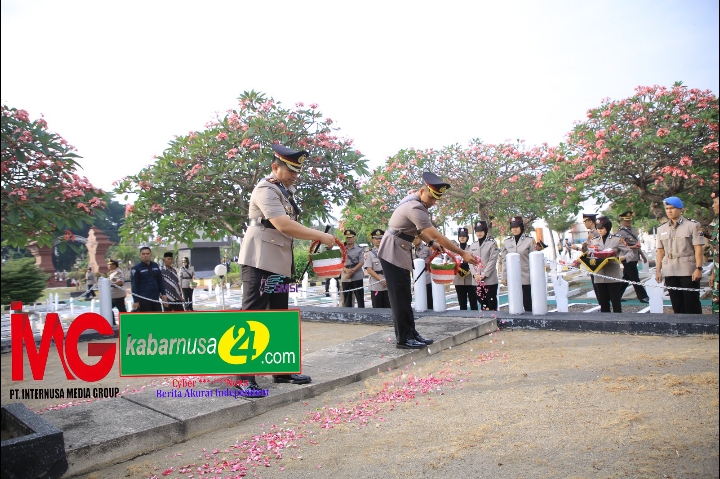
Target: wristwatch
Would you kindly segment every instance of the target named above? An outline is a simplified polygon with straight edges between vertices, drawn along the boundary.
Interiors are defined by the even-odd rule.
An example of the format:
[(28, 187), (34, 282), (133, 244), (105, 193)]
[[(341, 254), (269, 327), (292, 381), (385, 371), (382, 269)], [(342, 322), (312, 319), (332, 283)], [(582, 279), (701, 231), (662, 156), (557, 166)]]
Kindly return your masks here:
[(428, 246), (431, 247), (432, 247), (435, 242), (435, 240), (431, 240), (428, 242)]
[(696, 269), (697, 270), (703, 271), (702, 270), (703, 268), (701, 266), (697, 266)]

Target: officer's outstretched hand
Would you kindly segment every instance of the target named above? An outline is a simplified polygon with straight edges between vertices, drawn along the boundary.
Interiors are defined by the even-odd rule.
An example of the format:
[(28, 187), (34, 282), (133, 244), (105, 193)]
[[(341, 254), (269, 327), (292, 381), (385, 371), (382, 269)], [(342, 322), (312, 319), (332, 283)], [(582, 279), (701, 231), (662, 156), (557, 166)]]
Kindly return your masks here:
[(662, 274), (660, 270), (656, 270), (656, 282), (658, 283), (662, 283)]
[(474, 254), (469, 251), (464, 251), (461, 255), (464, 261), (470, 264), (477, 265), (479, 264), (478, 260)]
[(326, 233), (321, 233), (322, 235), (321, 240), (320, 238), (321, 243), (329, 248), (332, 248), (335, 244), (335, 238), (333, 235)]

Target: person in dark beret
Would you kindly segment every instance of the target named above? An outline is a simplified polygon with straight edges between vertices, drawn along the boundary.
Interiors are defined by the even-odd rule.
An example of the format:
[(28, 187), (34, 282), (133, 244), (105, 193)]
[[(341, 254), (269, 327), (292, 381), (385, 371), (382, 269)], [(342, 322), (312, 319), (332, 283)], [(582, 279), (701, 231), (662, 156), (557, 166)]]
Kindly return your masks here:
[(353, 297), (357, 302), (358, 308), (364, 308), (364, 290), (363, 286), (364, 272), (363, 268), (364, 264), (364, 249), (355, 243), (356, 233), (350, 229), (346, 229), (343, 233), (345, 237), (345, 242), (347, 253), (346, 263), (342, 274), (343, 306), (353, 308)]
[(415, 329), (414, 313), (412, 308), (411, 275), (413, 264), (411, 252), (413, 242), (417, 235), (431, 247), (439, 251), (446, 249), (461, 256), (469, 265), (478, 263), (470, 251), (462, 250), (437, 230), (430, 220), (429, 209), (439, 201), (451, 186), (429, 171), (422, 174), (423, 186), (416, 192), (410, 194), (401, 201), (393, 213), (380, 245), (378, 254), (387, 283), (398, 349), (421, 349), (434, 341), (422, 337)]

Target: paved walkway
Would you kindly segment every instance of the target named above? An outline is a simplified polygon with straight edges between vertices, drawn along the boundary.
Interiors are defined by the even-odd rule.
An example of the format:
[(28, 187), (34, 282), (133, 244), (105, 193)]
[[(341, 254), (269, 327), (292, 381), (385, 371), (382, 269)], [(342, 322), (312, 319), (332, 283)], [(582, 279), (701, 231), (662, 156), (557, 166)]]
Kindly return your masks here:
[[(495, 331), (497, 322), (507, 326), (532, 328), (660, 334), (718, 333), (718, 318), (707, 316), (639, 315), (635, 314), (619, 315), (552, 313), (545, 316), (511, 316), (501, 313), (469, 311), (448, 311), (441, 316), (431, 312), (418, 314), (418, 330), (424, 335), (435, 339), (436, 343), (423, 350), (399, 350), (395, 348), (392, 326), (388, 310), (324, 308), (301, 308), (304, 321), (321, 321), (351, 324), (385, 324), (389, 326), (364, 336), (317, 350), (303, 355), (303, 373), (313, 376), (313, 384), (301, 386), (272, 383), (267, 377), (258, 378), (260, 386), (269, 389), (269, 397), (249, 399), (218, 396), (216, 390), (226, 390), (226, 385), (219, 383), (196, 383), (192, 389), (205, 392), (211, 397), (199, 397), (195, 400), (173, 397), (158, 397), (156, 391), (184, 391), (184, 387), (174, 389), (172, 384), (155, 384), (141, 391), (116, 398), (88, 402), (43, 412), (42, 418), (64, 431), (65, 447), (69, 464), (68, 474), (77, 474), (90, 471), (186, 440), (192, 437), (247, 420), (272, 409), (321, 394), (364, 379), (383, 371), (391, 370), (411, 363), (414, 359), (428, 356)], [(8, 387), (3, 372), (3, 391), (5, 401)], [(653, 319), (644, 324), (641, 319)]]

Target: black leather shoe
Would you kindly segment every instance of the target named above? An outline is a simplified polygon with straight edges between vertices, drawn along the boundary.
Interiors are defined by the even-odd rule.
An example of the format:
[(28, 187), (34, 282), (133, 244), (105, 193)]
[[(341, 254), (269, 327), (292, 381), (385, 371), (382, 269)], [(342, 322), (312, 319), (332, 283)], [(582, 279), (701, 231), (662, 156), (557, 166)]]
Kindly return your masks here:
[(281, 383), (302, 384), (306, 384), (311, 383), (312, 380), (310, 376), (303, 375), (297, 374), (292, 374), (288, 375), (273, 375), (273, 383)]
[(254, 381), (250, 381), (246, 386), (240, 385), (236, 385), (235, 388), (244, 391), (248, 392), (253, 391), (260, 391), (261, 389), (258, 384)]
[(430, 339), (423, 338), (422, 336), (418, 335), (415, 339), (416, 341), (429, 345), (434, 343), (434, 340)]
[(426, 347), (427, 345), (426, 343), (418, 341), (414, 339), (410, 339), (404, 342), (400, 343), (399, 342), (396, 346), (397, 349), (420, 349)]
[(644, 299), (639, 299), (640, 302), (645, 303), (649, 303), (649, 298), (642, 298)]

